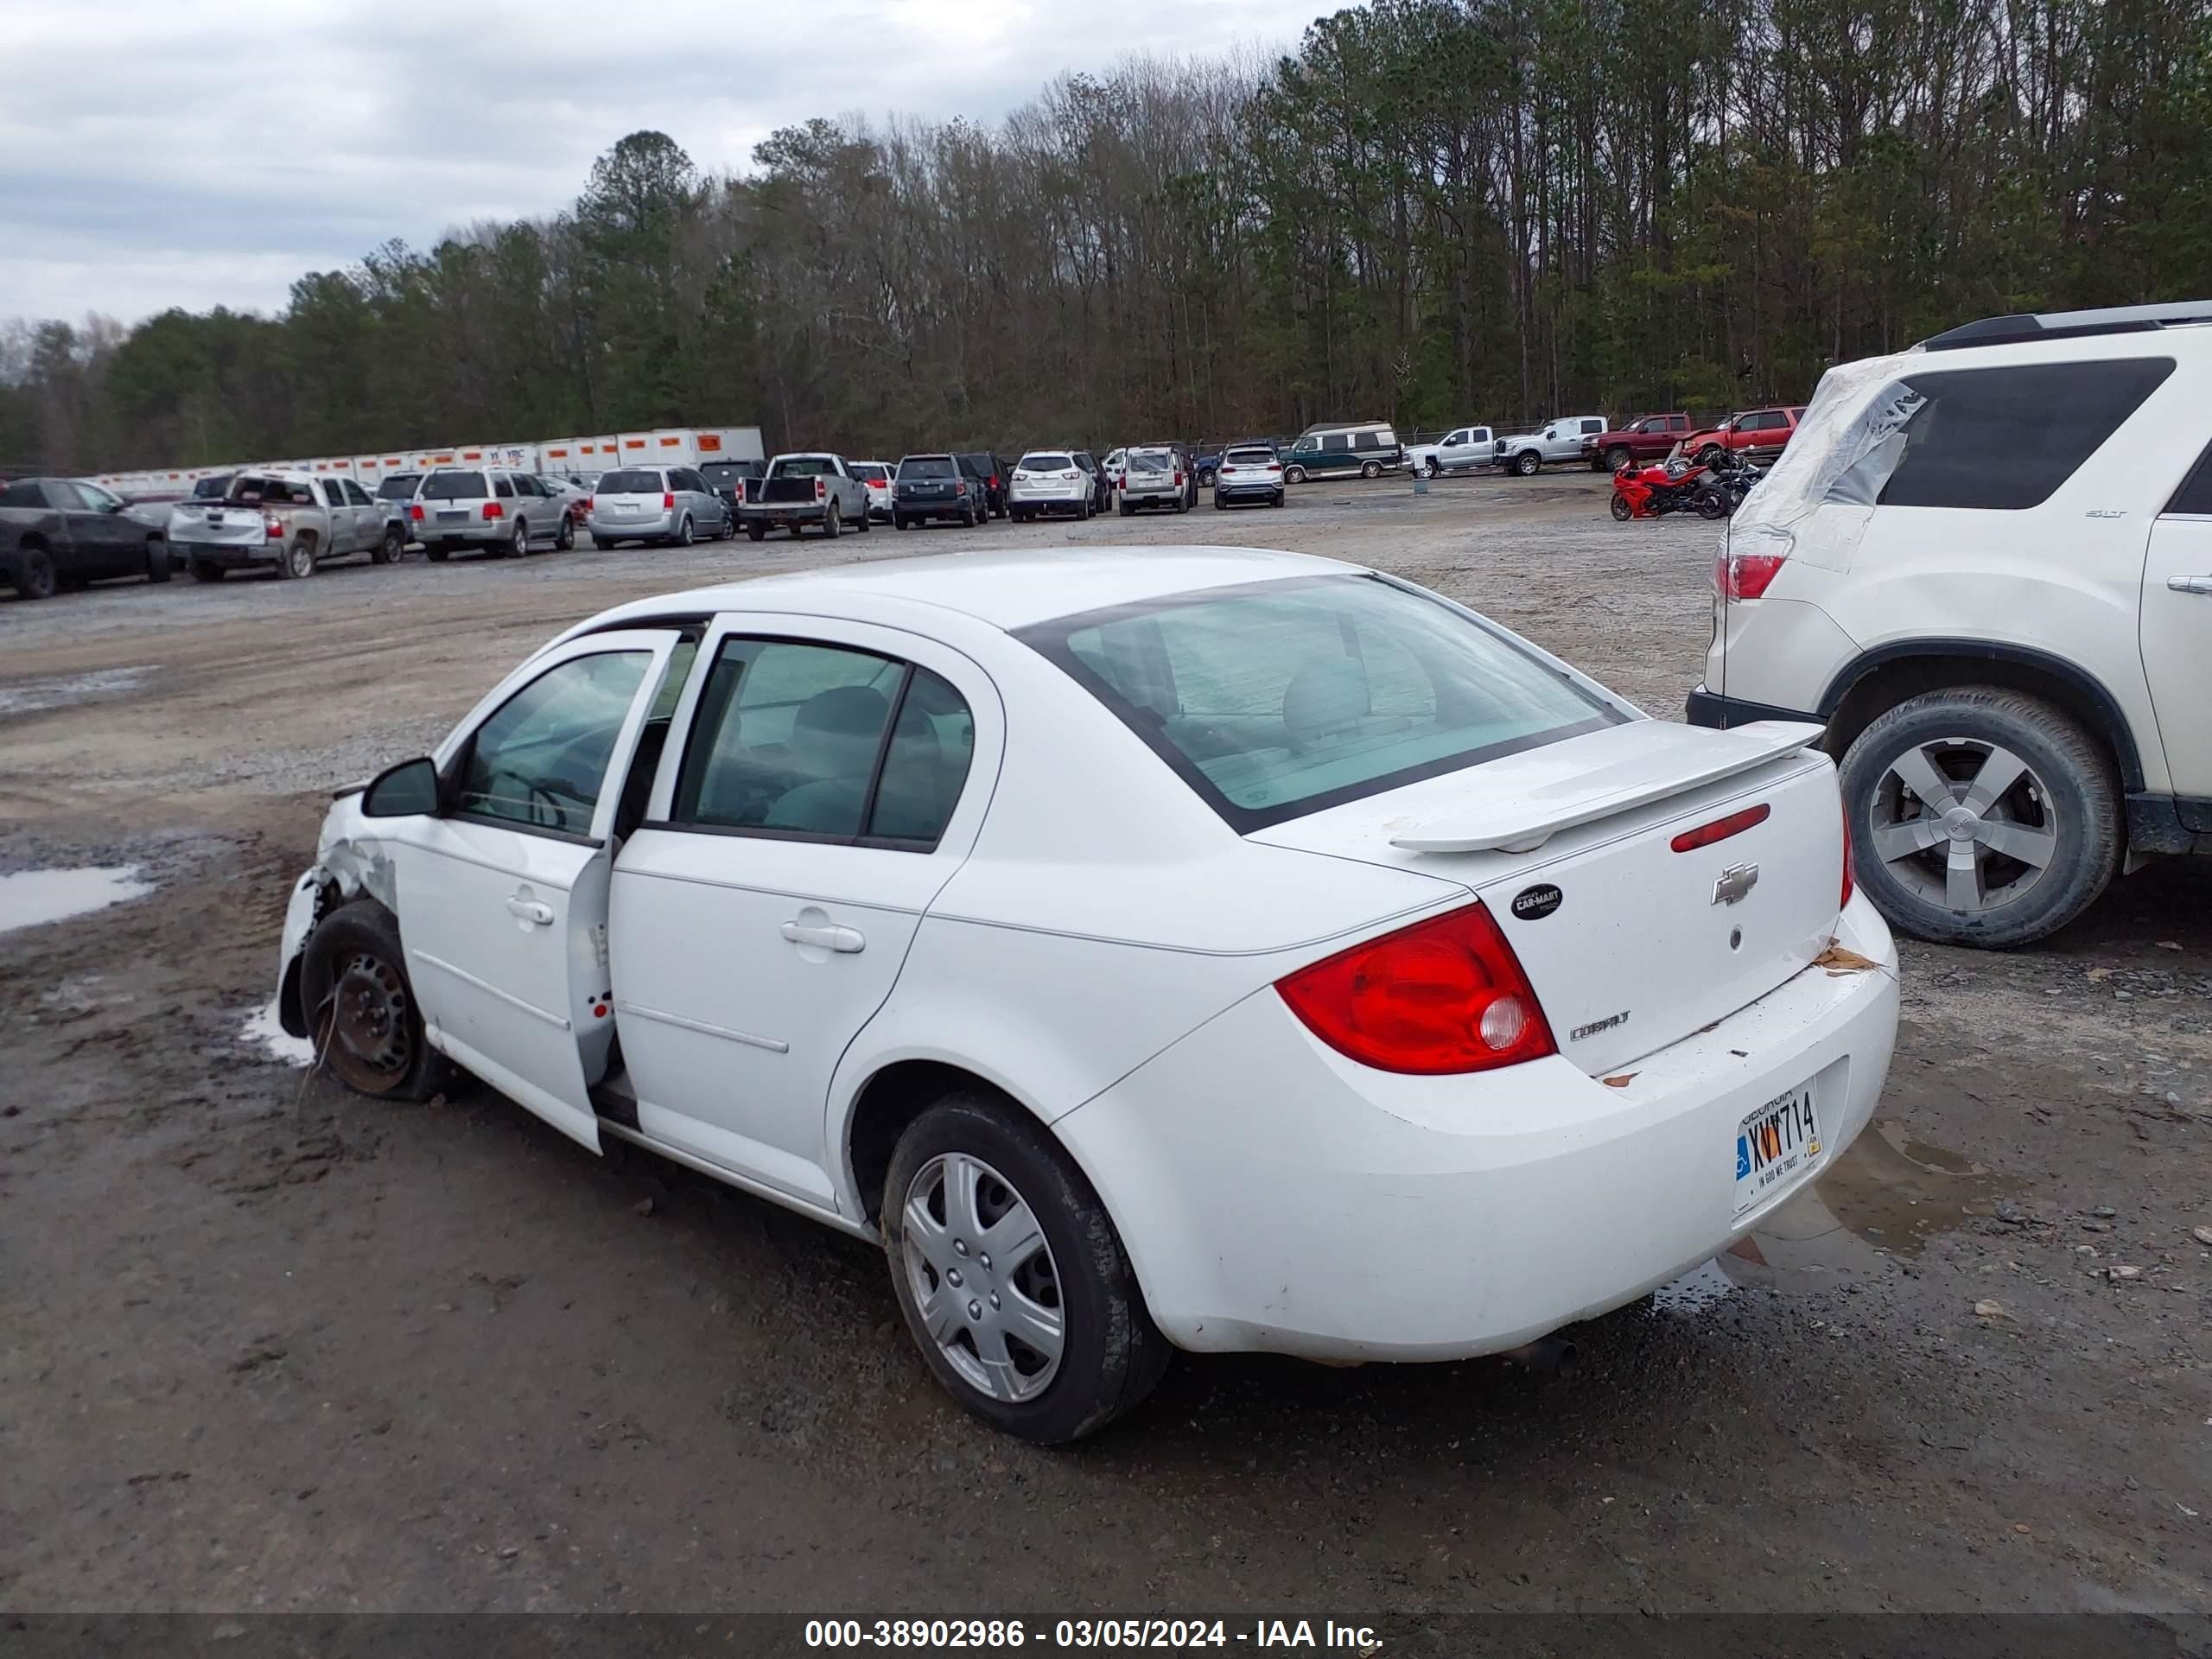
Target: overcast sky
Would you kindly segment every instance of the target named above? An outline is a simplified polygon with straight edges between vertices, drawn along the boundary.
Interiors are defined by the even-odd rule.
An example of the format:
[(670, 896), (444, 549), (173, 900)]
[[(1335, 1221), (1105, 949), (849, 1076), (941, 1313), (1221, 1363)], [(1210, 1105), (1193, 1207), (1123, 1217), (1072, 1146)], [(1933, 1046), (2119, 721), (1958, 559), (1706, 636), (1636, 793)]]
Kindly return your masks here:
[(1129, 7), (1101, 0), (676, 0), (573, 8), (556, 0), (480, 0), (460, 8), (334, 0), (9, 0), (0, 95), (0, 318), (108, 313), (130, 322), (171, 306), (275, 309), (300, 273), (343, 267), (394, 235), (418, 246), (476, 219), (546, 213), (572, 202), (596, 156), (639, 127), (665, 130), (707, 169), (749, 169), (752, 147), (777, 127), (822, 114), (999, 117), (1071, 67), (1103, 71), (1138, 43), (1189, 55), (1252, 46), (1290, 48), (1311, 18), (1338, 8), (1316, 0), (1212, 0), (1145, 10), (1175, 25), (1132, 36)]

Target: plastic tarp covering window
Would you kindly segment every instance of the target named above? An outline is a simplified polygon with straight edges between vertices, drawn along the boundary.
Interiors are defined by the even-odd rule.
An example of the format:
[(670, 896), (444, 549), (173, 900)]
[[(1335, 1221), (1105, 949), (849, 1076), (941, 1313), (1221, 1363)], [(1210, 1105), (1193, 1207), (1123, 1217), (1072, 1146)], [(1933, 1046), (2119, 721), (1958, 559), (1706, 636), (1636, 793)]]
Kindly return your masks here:
[(1911, 352), (1840, 365), (1826, 372), (1787, 448), (1745, 500), (1729, 525), (1727, 544), (1731, 556), (1764, 553), (1793, 556), (1827, 568), (1847, 569), (1884, 486), (1903, 455), (1907, 425), (1926, 399), (1911, 388), (1907, 376), (1921, 354)]

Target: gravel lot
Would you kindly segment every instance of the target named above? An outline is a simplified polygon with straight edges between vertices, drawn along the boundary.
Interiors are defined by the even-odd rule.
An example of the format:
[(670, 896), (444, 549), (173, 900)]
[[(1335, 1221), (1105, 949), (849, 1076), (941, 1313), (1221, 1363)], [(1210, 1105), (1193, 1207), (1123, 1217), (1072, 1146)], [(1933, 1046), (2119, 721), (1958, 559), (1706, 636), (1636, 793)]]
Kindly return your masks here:
[(1474, 1611), (2131, 1611), (2164, 1621), (2211, 1605), (2212, 861), (2149, 867), (2044, 948), (2003, 957), (1908, 946), (1904, 1031), (1878, 1128), (1771, 1232), (1662, 1300), (1585, 1327), (1576, 1376), (1535, 1377), (1497, 1363), (1332, 1371), (1280, 1360), (1179, 1360), (1149, 1408), (1084, 1451), (1047, 1453), (991, 1437), (942, 1399), (901, 1336), (880, 1260), (779, 1211), (639, 1155), (600, 1161), (484, 1090), (431, 1108), (376, 1109), (271, 1058), (244, 1029), (270, 995), (278, 919), (331, 786), (427, 747), (512, 663), (565, 623), (632, 596), (802, 564), (1031, 543), (1274, 544), (1374, 563), (1465, 599), (1667, 715), (1696, 678), (1707, 636), (1710, 526), (1607, 519), (1601, 480), (1306, 487), (1283, 510), (700, 548), (327, 570), (308, 582), (125, 585), (0, 610), (0, 870), (135, 864), (154, 894), (0, 941), (0, 1611), (545, 1609), (973, 1615), (1282, 1611), (1419, 1633)]

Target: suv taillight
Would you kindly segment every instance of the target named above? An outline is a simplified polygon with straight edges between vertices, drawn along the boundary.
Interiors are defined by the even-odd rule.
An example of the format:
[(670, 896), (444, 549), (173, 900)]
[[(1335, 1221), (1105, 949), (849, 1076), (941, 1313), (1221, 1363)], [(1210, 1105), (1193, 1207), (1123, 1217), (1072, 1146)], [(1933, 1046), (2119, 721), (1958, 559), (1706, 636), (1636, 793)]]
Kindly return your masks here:
[(504, 507), (496, 500), (485, 502), (482, 511), (482, 518), (488, 522), (504, 518)]
[(1770, 554), (1732, 554), (1725, 549), (1716, 556), (1714, 577), (1716, 590), (1724, 601), (1760, 599), (1785, 562), (1786, 556)]
[(412, 522), (422, 522), (424, 518), (424, 510), (419, 504), (410, 504), (408, 508), (408, 516)]
[(1356, 1062), (1393, 1072), (1433, 1075), (1486, 1070), (1554, 1054), (1557, 1049), (1538, 1001), (1516, 956), (1486, 908), (1478, 902), (1346, 950), (1284, 978), (1275, 986), (1287, 1005), (1317, 1037)]

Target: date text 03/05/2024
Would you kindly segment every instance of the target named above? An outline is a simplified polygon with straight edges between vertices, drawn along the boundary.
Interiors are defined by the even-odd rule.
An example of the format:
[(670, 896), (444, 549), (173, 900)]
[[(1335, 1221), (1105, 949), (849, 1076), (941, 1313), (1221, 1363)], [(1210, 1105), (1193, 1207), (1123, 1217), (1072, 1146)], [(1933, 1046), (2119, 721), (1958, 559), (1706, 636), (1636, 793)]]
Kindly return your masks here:
[(931, 1650), (1040, 1648), (1077, 1649), (1296, 1648), (1331, 1648), (1371, 1655), (1382, 1643), (1370, 1626), (1302, 1619), (1259, 1619), (1240, 1627), (1221, 1619), (1116, 1618), (1059, 1619), (1048, 1627), (1017, 1620), (945, 1619), (809, 1620), (804, 1630), (807, 1647), (821, 1649), (901, 1649)]

